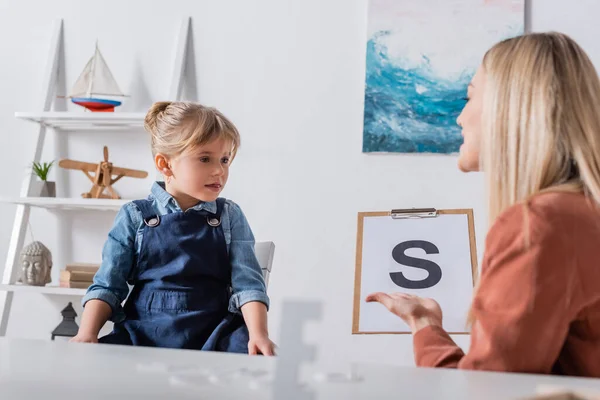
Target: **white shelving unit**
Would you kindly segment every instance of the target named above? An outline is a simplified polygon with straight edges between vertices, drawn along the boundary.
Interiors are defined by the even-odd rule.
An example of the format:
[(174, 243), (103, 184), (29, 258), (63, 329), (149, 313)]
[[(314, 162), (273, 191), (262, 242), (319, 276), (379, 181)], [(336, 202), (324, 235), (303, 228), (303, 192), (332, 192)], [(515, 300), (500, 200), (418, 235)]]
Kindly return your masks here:
[(17, 197), (13, 198), (0, 196), (0, 203), (9, 203), (34, 207), (44, 208), (50, 210), (76, 210), (117, 211), (130, 200), (120, 199), (116, 200), (110, 199), (95, 199), (73, 198), (54, 198), (32, 197), (25, 197), (21, 198)]
[[(0, 202), (16, 204), (15, 218), (10, 243), (7, 251), (5, 267), (0, 286), (0, 336), (4, 336), (6, 332), (14, 293), (36, 293), (46, 295), (58, 295), (81, 296), (85, 295), (86, 289), (63, 288), (56, 286), (34, 287), (17, 283), (20, 267), (20, 252), (23, 246), (32, 207), (40, 207), (50, 211), (71, 210), (94, 211), (118, 211), (127, 200), (68, 198), (49, 198), (29, 197), (33, 177), (30, 173), (24, 180), (19, 196), (11, 197), (0, 197)], [(74, 133), (82, 131), (110, 131), (115, 130), (132, 132), (142, 129), (146, 112), (135, 113), (119, 112), (86, 112), (82, 110), (75, 112), (61, 112), (51, 111), (56, 89), (60, 66), (60, 50), (62, 46), (63, 22), (61, 18), (55, 22), (43, 80), (43, 90), (38, 110), (33, 112), (17, 112), (14, 117), (36, 123), (39, 127), (31, 159), (36, 162), (40, 161), (47, 129), (57, 132), (70, 131)], [(191, 18), (185, 17), (181, 24), (175, 48), (171, 83), (166, 99), (177, 100), (181, 98), (182, 86), (185, 74), (191, 24)]]
[(20, 119), (27, 120), (58, 131), (88, 130), (131, 130), (137, 128), (143, 128), (145, 113), (125, 113), (121, 112), (105, 113), (79, 112), (75, 113), (65, 112), (42, 112), (38, 113), (24, 112), (16, 112), (15, 117)]
[(65, 288), (57, 286), (47, 286), (41, 287), (35, 286), (31, 286), (19, 284), (0, 284), (0, 290), (8, 292), (34, 293), (48, 295), (60, 295), (79, 296), (83, 296), (87, 289)]

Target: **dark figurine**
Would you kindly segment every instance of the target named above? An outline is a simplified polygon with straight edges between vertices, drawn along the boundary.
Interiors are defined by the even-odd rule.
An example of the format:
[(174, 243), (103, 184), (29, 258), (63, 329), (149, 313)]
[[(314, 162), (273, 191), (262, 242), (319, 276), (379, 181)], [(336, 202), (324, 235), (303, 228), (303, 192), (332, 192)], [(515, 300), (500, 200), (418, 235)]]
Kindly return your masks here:
[(79, 328), (75, 321), (77, 314), (72, 306), (70, 301), (67, 306), (61, 311), (63, 318), (62, 322), (53, 330), (51, 339), (54, 340), (56, 336), (69, 337), (73, 337), (77, 335)]

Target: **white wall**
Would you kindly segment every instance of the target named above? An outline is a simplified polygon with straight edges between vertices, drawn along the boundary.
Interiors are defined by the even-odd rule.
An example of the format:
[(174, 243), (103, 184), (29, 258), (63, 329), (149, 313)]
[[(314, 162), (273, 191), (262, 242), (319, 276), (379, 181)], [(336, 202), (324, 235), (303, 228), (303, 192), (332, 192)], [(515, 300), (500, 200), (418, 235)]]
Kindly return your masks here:
[[(274, 240), (277, 247), (270, 289), (273, 304), (270, 319), (271, 332), (277, 341), (282, 301), (289, 298), (322, 300), (324, 304), (323, 320), (309, 327), (309, 340), (318, 338), (322, 344), (320, 357), (340, 361), (363, 361), (413, 365), (411, 341), (409, 336), (351, 336), (351, 325), (357, 212), (405, 207), (474, 208), (480, 260), (486, 227), (481, 175), (458, 173), (455, 156), (399, 155), (366, 155), (361, 153), (367, 0), (296, 0), (214, 1), (173, 0), (168, 3), (144, 0), (87, 2), (73, 0), (29, 1), (0, 0), (0, 124), (3, 142), (0, 195), (17, 195), (25, 169), (32, 155), (33, 136), (38, 126), (14, 119), (14, 111), (34, 111), (39, 106), (44, 65), (53, 18), (64, 17), (66, 81), (69, 88), (92, 53), (96, 38), (118, 82), (126, 92), (135, 95), (122, 110), (144, 111), (151, 102), (166, 98), (176, 37), (181, 16), (192, 15), (197, 84), (200, 102), (218, 107), (236, 123), (242, 132), (243, 147), (235, 162), (225, 195), (237, 201), (247, 214), (258, 240)], [(115, 214), (53, 213), (35, 209), (32, 213), (33, 233), (53, 250), (58, 261), (54, 279), (56, 283), (61, 263), (69, 261), (100, 261), (100, 247)], [(62, 157), (99, 161), (103, 144), (110, 145), (111, 159), (118, 165), (152, 170), (147, 137), (142, 132), (125, 135), (75, 133), (64, 136), (49, 134), (44, 160)], [(591, 0), (566, 3), (560, 0), (534, 0), (530, 23), (533, 30), (559, 30), (570, 34), (584, 46), (598, 66), (600, 47), (595, 40), (600, 32), (594, 16), (600, 11), (600, 3)], [(60, 319), (58, 312), (69, 299), (22, 294), (17, 296), (7, 335), (45, 338)], [(61, 172), (53, 175), (59, 182), (59, 195), (79, 196), (88, 186), (82, 173)], [(0, 255), (6, 254), (13, 218), (14, 206), (0, 205)], [(130, 179), (115, 185), (124, 197), (144, 196), (151, 182)], [(457, 340), (465, 346), (469, 337), (462, 337)]]

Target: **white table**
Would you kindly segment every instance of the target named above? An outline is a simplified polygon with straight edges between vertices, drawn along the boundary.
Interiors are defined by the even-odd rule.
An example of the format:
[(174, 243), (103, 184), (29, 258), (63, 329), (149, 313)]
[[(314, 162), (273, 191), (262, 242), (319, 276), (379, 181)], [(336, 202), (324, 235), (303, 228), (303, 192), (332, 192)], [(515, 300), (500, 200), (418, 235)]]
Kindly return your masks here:
[[(225, 371), (245, 368), (256, 373), (263, 372), (268, 379), (276, 366), (277, 358), (272, 358), (178, 350), (139, 348), (109, 345), (73, 344), (62, 342), (38, 341), (18, 339), (0, 338), (0, 400), (25, 399), (47, 400), (62, 399), (127, 399), (271, 399), (271, 383), (267, 380), (255, 379), (256, 389), (248, 388), (253, 381), (249, 375), (226, 375)], [(393, 367), (378, 365), (357, 365), (354, 370), (362, 379), (356, 382), (333, 383), (320, 381), (315, 377), (321, 372), (317, 366), (304, 367), (302, 377), (316, 393), (316, 399), (514, 399), (534, 395), (538, 386), (548, 384), (580, 389), (585, 388), (600, 392), (600, 379), (563, 378), (559, 377), (434, 369)]]

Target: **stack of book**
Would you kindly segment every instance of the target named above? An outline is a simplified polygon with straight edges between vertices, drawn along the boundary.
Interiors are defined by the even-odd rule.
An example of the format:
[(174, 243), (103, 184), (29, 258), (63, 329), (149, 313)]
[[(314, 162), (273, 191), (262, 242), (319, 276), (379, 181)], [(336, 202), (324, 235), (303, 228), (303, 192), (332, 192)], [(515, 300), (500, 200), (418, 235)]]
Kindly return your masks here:
[(65, 268), (60, 271), (60, 287), (71, 288), (76, 288), (87, 289), (93, 282), (93, 278), (100, 266), (99, 264), (81, 263), (74, 263), (72, 264), (67, 264)]

